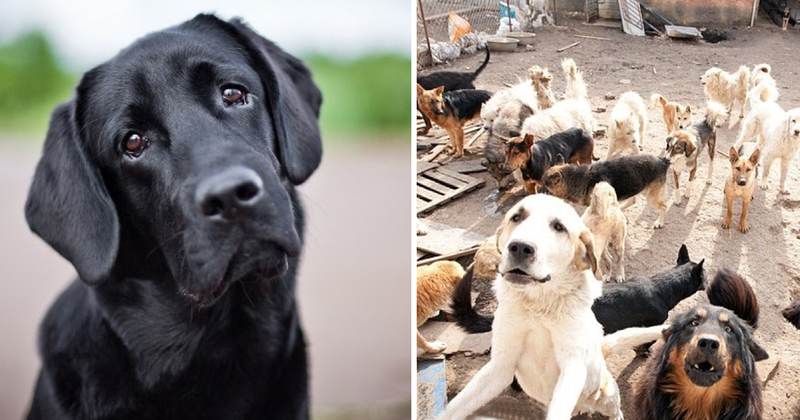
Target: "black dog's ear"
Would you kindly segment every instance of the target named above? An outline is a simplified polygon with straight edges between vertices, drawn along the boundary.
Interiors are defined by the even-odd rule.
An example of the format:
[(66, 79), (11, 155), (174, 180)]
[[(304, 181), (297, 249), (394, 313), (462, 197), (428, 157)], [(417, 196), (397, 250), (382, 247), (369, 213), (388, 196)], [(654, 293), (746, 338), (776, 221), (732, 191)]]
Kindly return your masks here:
[(769, 355), (768, 353), (755, 339), (751, 338), (749, 344), (749, 348), (754, 357), (755, 361), (760, 361), (768, 359)]
[(314, 171), (319, 165), (322, 155), (322, 146), (318, 122), (322, 94), (314, 83), (309, 69), (298, 59), (285, 52), (273, 43), (257, 34), (238, 19), (228, 22), (238, 33), (240, 40), (244, 42), (251, 55), (262, 78), (269, 102), (269, 107), (275, 122), (275, 129), (279, 147), (279, 157), (289, 180), (295, 185), (302, 184)]
[(682, 244), (681, 248), (679, 249), (679, 253), (677, 261), (677, 265), (679, 266), (691, 261), (688, 252), (688, 250), (685, 244)]
[(25, 207), (26, 218), (31, 230), (73, 264), (81, 279), (91, 285), (97, 285), (109, 276), (117, 257), (120, 227), (116, 210), (97, 169), (90, 161), (83, 146), (79, 141), (74, 118), (74, 101), (57, 106), (53, 113), (43, 150), (43, 155), (37, 166)]

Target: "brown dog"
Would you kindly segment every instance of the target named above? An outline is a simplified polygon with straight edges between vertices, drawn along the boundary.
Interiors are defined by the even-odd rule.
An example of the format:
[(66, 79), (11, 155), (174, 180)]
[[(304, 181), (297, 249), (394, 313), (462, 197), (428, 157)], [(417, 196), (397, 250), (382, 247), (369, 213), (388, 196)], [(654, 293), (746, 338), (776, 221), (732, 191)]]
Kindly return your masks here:
[(727, 207), (726, 217), (721, 227), (726, 229), (730, 228), (733, 211), (733, 203), (735, 198), (742, 198), (742, 206), (739, 227), (740, 232), (745, 233), (749, 230), (747, 219), (747, 211), (755, 189), (756, 174), (755, 169), (759, 159), (760, 151), (756, 148), (749, 157), (740, 156), (735, 148), (731, 146), (729, 157), (732, 166), (731, 173), (728, 177), (725, 184), (724, 191)]
[[(463, 278), (465, 271), (461, 265), (454, 261), (439, 261), (428, 265), (417, 268), (417, 327), (421, 326), (430, 318), (436, 316), (439, 308), (447, 304), (458, 282)], [(417, 347), (429, 353), (438, 353), (447, 349), (444, 342), (429, 342), (417, 331)]]
[(445, 129), (448, 133), (455, 157), (463, 157), (464, 138), (463, 125), (467, 122), (479, 116), (483, 104), (491, 98), (492, 93), (484, 90), (467, 89), (445, 92), (443, 85), (431, 90), (425, 90), (423, 86), (417, 83), (417, 100), (420, 111), (433, 122)]
[(692, 112), (689, 105), (682, 105), (676, 102), (671, 102), (659, 94), (653, 94), (651, 97), (651, 101), (656, 105), (660, 105), (663, 110), (663, 116), (668, 135), (675, 130), (680, 130), (685, 129), (692, 124)]

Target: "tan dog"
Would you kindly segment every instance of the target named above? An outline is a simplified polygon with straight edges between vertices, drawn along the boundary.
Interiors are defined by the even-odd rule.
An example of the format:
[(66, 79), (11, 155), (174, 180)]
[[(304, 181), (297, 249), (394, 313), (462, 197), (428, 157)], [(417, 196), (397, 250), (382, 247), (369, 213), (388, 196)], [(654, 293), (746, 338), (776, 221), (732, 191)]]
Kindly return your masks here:
[(755, 149), (749, 157), (740, 156), (735, 148), (731, 146), (729, 157), (732, 166), (731, 173), (726, 180), (724, 191), (727, 207), (726, 216), (724, 221), (722, 227), (726, 229), (730, 228), (733, 211), (733, 203), (735, 198), (742, 198), (742, 206), (739, 227), (740, 232), (745, 233), (749, 230), (749, 226), (747, 222), (747, 211), (755, 189), (756, 179), (756, 166), (758, 163), (760, 153), (759, 149)]
[[(439, 261), (428, 265), (417, 268), (417, 328), (425, 323), (428, 319), (437, 315), (439, 308), (447, 304), (458, 282), (463, 278), (465, 271), (461, 265), (453, 261)], [(446, 350), (446, 344), (442, 342), (428, 342), (417, 329), (417, 347), (429, 353), (438, 353)]]
[[(598, 269), (595, 274), (598, 279), (603, 279), (603, 266), (608, 265), (610, 273), (609, 279), (619, 283), (625, 280), (624, 259), (625, 240), (627, 232), (627, 221), (619, 205), (614, 188), (606, 182), (600, 182), (593, 188), (590, 206), (586, 209), (582, 216), (583, 221), (593, 234), (594, 238), (594, 249), (595, 257), (598, 261)], [(614, 257), (613, 264), (609, 256), (612, 252)]]
[(641, 145), (646, 131), (647, 113), (645, 103), (639, 94), (635, 92), (630, 91), (622, 94), (611, 112), (611, 120), (608, 126), (609, 149), (606, 158), (609, 159), (626, 150), (630, 150), (632, 154), (639, 154)]
[(684, 129), (688, 127), (692, 124), (692, 111), (690, 105), (683, 105), (676, 102), (669, 102), (664, 97), (659, 94), (652, 94), (651, 99), (654, 105), (660, 105), (663, 110), (663, 116), (665, 124), (667, 128), (667, 133), (670, 134), (674, 131)]

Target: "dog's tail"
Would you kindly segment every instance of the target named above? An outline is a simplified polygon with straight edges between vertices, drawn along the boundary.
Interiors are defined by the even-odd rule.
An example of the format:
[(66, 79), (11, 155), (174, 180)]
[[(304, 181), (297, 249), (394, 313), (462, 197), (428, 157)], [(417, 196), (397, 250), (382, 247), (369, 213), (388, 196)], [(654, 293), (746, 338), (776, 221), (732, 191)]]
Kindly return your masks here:
[(469, 333), (481, 333), (491, 331), (492, 328), (493, 316), (486, 316), (478, 314), (472, 306), (471, 299), (471, 292), (474, 269), (474, 265), (471, 265), (467, 270), (465, 275), (460, 281), (455, 289), (451, 299), (451, 305), (457, 325)]
[(747, 66), (743, 65), (739, 67), (739, 68), (735, 75), (736, 75), (737, 82), (740, 88), (746, 90), (749, 84), (750, 76), (750, 70)]
[(651, 95), (651, 101), (653, 106), (659, 106), (659, 104), (662, 108), (667, 105), (667, 101), (662, 95), (655, 93)]
[(754, 66), (753, 71), (752, 70), (753, 75), (758, 72), (762, 72), (768, 74), (772, 73), (771, 72), (771, 67), (770, 65), (766, 63), (762, 63)]
[(587, 88), (583, 79), (582, 72), (578, 69), (574, 60), (570, 58), (564, 58), (561, 63), (565, 78), (567, 82), (565, 96), (568, 99), (586, 100), (588, 97)]
[(721, 104), (712, 100), (708, 100), (706, 104), (707, 109), (705, 118), (706, 122), (712, 129), (712, 130), (723, 125), (729, 116), (726, 108)]
[(773, 102), (777, 101), (780, 95), (779, 91), (774, 83), (762, 82), (748, 91), (747, 96), (747, 102), (751, 109), (759, 103), (768, 102)]
[(667, 325), (660, 325), (649, 327), (637, 327), (627, 328), (608, 335), (605, 335), (602, 340), (602, 349), (604, 358), (614, 354), (618, 354), (624, 351), (633, 349), (645, 344), (654, 342), (663, 337), (663, 331), (670, 326)]
[(487, 45), (485, 58), (483, 62), (476, 70), (473, 74), (472, 78), (473, 82), (478, 76), (485, 68), (487, 66), (490, 59), (490, 51)]
[(749, 324), (755, 329), (758, 325), (759, 307), (755, 293), (746, 280), (731, 270), (724, 269), (719, 270), (714, 278), (710, 283), (706, 290), (710, 303), (714, 305), (723, 307), (732, 311), (740, 318)]
[(800, 301), (796, 301), (782, 311), (782, 314), (785, 319), (797, 328), (800, 329)]

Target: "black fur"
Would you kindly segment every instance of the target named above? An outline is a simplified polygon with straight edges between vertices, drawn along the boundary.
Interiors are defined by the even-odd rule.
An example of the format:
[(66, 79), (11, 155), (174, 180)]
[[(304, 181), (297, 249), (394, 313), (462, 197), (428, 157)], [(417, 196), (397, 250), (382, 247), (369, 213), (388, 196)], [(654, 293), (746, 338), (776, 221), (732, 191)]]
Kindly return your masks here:
[[(696, 263), (690, 261), (685, 245), (680, 248), (676, 267), (649, 277), (636, 277), (623, 283), (607, 283), (603, 285), (603, 295), (595, 301), (591, 309), (604, 329), (604, 333), (609, 334), (625, 328), (639, 326), (645, 327), (663, 324), (667, 320), (668, 312), (684, 299), (703, 289), (704, 279), (703, 261)], [(452, 297), (452, 307), (457, 325), (469, 333), (481, 333), (491, 331), (493, 315), (479, 315), (471, 305), (471, 294), (472, 273), (469, 269), (464, 278), (459, 282)]]
[(800, 329), (800, 301), (796, 301), (783, 310), (782, 314), (785, 319), (798, 329)]
[(592, 309), (598, 321), (604, 328), (604, 334), (610, 334), (629, 327), (645, 327), (663, 324), (668, 318), (669, 312), (681, 301), (689, 297), (699, 290), (703, 290), (705, 278), (703, 267), (704, 259), (697, 263), (690, 261), (686, 247), (682, 244), (675, 267), (648, 277), (638, 276), (621, 283), (607, 283), (603, 285), (603, 294), (594, 302)]
[(557, 156), (560, 155), (569, 161), (575, 151), (587, 146), (593, 142), (591, 135), (580, 128), (572, 128), (567, 130), (553, 135), (543, 140), (538, 140), (533, 143), (531, 157), (527, 162), (526, 166), (522, 171), (523, 178), (541, 181), (544, 172), (552, 166), (556, 161)]
[[(55, 108), (43, 152), (27, 199), (26, 216), (31, 229), (74, 265), (79, 276), (53, 304), (40, 327), (39, 344), (42, 366), (27, 419), (308, 419), (307, 355), (294, 294), (305, 217), (294, 189), (316, 170), (322, 155), (317, 119), (322, 97), (305, 65), (236, 20), (225, 22), (211, 15), (200, 15), (184, 24), (144, 37), (83, 77), (74, 100)], [(228, 102), (231, 87), (247, 93), (242, 101)], [(129, 142), (132, 131), (147, 140)]]
[[(567, 165), (560, 171), (562, 182), (566, 183), (569, 196), (562, 198), (575, 202), (582, 202), (587, 205), (590, 193), (595, 184), (604, 181), (609, 183), (615, 190), (619, 200), (624, 200), (636, 195), (653, 182), (666, 182), (666, 175), (670, 160), (645, 154), (620, 156), (594, 163), (590, 165)], [(547, 173), (543, 179), (545, 190), (548, 186)]]
[(417, 77), (417, 83), (424, 87), (427, 91), (443, 85), (445, 92), (466, 89), (475, 89), (474, 82), (477, 77), (486, 67), (490, 59), (490, 52), (487, 47), (484, 62), (473, 72), (459, 72), (447, 71), (435, 72), (430, 74)]
[(456, 117), (460, 120), (469, 119), (480, 113), (482, 105), (491, 98), (493, 93), (485, 90), (465, 89), (448, 92), (444, 92), (442, 95), (445, 105), (445, 112)]
[(713, 305), (729, 308), (740, 318), (746, 322), (755, 330), (758, 326), (758, 321), (760, 310), (751, 286), (740, 276), (731, 270), (723, 268), (719, 270), (706, 291), (710, 303)]

